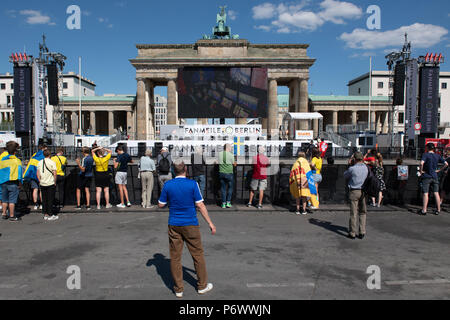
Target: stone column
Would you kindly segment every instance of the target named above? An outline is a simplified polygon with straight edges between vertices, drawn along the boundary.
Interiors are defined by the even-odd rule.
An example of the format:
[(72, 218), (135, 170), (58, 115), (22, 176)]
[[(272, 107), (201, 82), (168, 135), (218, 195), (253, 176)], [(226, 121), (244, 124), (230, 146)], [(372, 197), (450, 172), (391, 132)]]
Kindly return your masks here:
[(338, 122), (338, 111), (333, 111), (333, 128), (334, 126), (333, 130), (337, 130)]
[[(267, 123), (268, 137), (271, 137), (273, 132), (274, 135), (278, 135), (279, 130), (278, 123), (278, 109), (279, 111), (278, 102), (278, 96), (277, 89), (278, 87), (277, 80), (273, 79), (269, 79), (269, 90), (268, 95), (269, 93), (268, 106), (268, 116)], [(274, 132), (271, 131), (273, 130)]]
[(94, 112), (90, 112), (90, 125), (92, 129), (91, 132), (92, 135), (96, 135), (96, 113)]
[(72, 112), (71, 115), (72, 124), (71, 129), (72, 129), (72, 133), (76, 135), (78, 134), (78, 123), (79, 125), (78, 118), (78, 113), (76, 112)]
[(382, 113), (380, 112), (378, 112), (376, 118), (376, 123), (375, 121), (376, 125), (375, 127), (376, 129), (376, 133), (379, 134), (382, 130)]
[(357, 125), (358, 115), (357, 116), (357, 111), (353, 111), (352, 114), (352, 123), (353, 125)]
[(382, 133), (385, 134), (389, 133), (389, 122), (388, 112), (384, 112), (382, 113), (383, 117), (381, 121), (382, 123)]
[(376, 113), (377, 112), (373, 111), (371, 113), (370, 119), (371, 118), (369, 123), (371, 123), (370, 131), (371, 130), (375, 130), (376, 132)]
[[(261, 122), (262, 128), (263, 130), (267, 130), (268, 128), (268, 119), (266, 118), (261, 118)], [(266, 133), (269, 134), (269, 132)]]
[(137, 79), (137, 94), (136, 117), (136, 140), (146, 140), (147, 135), (146, 112), (147, 108), (146, 101), (146, 85), (144, 79)]
[(168, 82), (168, 86), (167, 91), (168, 95), (167, 104), (167, 124), (170, 125), (176, 125), (178, 124), (177, 103), (177, 91), (176, 84), (175, 80), (171, 79)]
[[(299, 103), (299, 112), (303, 113), (307, 113), (309, 108), (308, 107), (309, 102), (308, 85), (308, 79), (301, 79), (300, 82)], [(308, 128), (308, 121), (301, 121), (301, 122), (300, 126), (301, 130), (307, 130)]]
[(114, 112), (110, 111), (109, 113), (108, 111), (108, 129), (109, 135), (113, 135), (115, 133), (114, 120)]
[(127, 132), (130, 137), (130, 139), (134, 140), (135, 138), (135, 126), (133, 120), (133, 112), (129, 112), (131, 111), (127, 112)]
[(320, 120), (317, 119), (313, 120), (313, 126), (314, 138), (318, 137), (319, 133), (319, 121)]

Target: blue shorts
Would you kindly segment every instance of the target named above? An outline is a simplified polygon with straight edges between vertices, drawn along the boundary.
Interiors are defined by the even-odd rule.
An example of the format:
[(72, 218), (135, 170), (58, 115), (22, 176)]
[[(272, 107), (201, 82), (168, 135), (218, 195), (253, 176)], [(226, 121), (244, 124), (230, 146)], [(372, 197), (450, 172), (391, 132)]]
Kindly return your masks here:
[(3, 203), (16, 204), (19, 196), (19, 187), (17, 184), (13, 183), (6, 183), (1, 186), (2, 192), (2, 201)]
[(313, 179), (315, 183), (320, 184), (322, 182), (323, 178), (321, 174), (313, 174)]
[(32, 190), (33, 189), (40, 189), (40, 186), (38, 182), (34, 180), (31, 180), (30, 182)]

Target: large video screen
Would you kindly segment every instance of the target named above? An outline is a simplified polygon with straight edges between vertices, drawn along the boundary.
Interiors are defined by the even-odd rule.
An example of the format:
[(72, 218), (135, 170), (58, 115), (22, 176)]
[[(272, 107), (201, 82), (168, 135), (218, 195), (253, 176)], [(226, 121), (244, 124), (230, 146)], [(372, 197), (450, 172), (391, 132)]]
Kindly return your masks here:
[(267, 106), (268, 74), (266, 68), (184, 68), (179, 70), (178, 81), (178, 91), (179, 97), (178, 101), (179, 113), (180, 118), (267, 118)]

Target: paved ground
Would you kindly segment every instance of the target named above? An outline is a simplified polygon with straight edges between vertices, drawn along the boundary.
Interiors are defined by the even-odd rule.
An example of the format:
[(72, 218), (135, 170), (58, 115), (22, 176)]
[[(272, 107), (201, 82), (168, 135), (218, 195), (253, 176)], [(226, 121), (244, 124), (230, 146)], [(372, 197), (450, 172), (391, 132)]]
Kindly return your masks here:
[[(184, 257), (185, 275), (185, 299), (239, 300), (246, 299), (278, 300), (317, 299), (450, 299), (450, 262), (449, 247), (450, 213), (444, 213), (438, 217), (433, 216), (421, 217), (406, 210), (390, 207), (370, 212), (368, 220), (368, 235), (366, 239), (353, 241), (346, 238), (348, 215), (344, 206), (323, 206), (324, 210), (308, 216), (298, 216), (271, 207), (262, 212), (238, 207), (231, 211), (210, 210), (219, 234), (212, 237), (203, 221), (202, 228), (210, 279), (215, 285), (215, 290), (204, 298), (196, 294), (192, 260), (186, 252)], [(146, 212), (135, 210), (118, 212), (81, 214), (65, 213), (57, 223), (45, 223), (37, 213), (27, 215), (21, 223), (0, 222), (0, 299), (136, 299), (173, 300), (168, 256), (167, 211)], [(72, 265), (80, 266), (82, 290), (70, 292), (66, 286), (68, 275), (65, 270)], [(366, 270), (371, 264), (381, 267), (381, 290), (369, 291), (366, 285), (368, 277)]]

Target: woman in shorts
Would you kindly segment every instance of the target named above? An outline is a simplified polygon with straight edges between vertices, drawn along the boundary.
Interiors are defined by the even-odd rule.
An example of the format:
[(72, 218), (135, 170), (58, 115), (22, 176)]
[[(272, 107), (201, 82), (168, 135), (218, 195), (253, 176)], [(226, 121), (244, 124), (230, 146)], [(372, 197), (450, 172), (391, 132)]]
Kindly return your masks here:
[(110, 184), (109, 163), (112, 155), (112, 151), (101, 147), (98, 147), (92, 150), (92, 154), (95, 164), (95, 180), (96, 192), (97, 210), (101, 210), (101, 200), (102, 190), (104, 193), (106, 204), (106, 209), (112, 208), (110, 203), (110, 199), (109, 188)]

